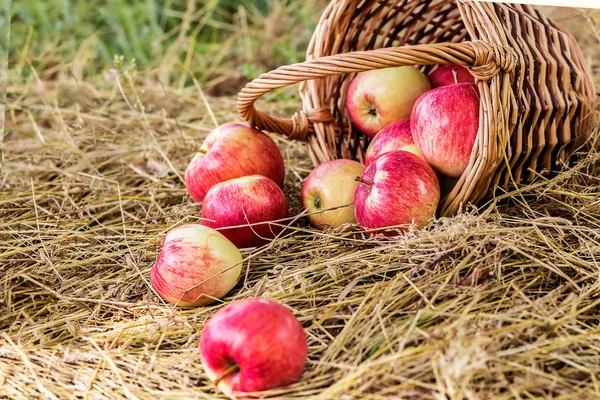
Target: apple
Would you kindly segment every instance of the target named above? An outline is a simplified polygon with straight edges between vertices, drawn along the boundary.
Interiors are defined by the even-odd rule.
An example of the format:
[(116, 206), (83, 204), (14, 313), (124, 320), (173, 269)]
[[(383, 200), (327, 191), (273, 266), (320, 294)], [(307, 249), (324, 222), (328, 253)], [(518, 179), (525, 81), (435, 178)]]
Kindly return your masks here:
[(409, 117), (414, 104), (418, 97), (430, 89), (430, 84), (426, 76), (418, 69), (412, 66), (403, 66), (403, 67), (379, 69), (358, 73), (349, 86), (346, 101), (348, 114), (353, 124), (362, 132), (372, 138), (382, 129), (393, 122)]
[(273, 140), (263, 133), (244, 123), (233, 122), (224, 124), (212, 131), (205, 139), (200, 150), (193, 158), (185, 172), (185, 184), (188, 192), (195, 202), (201, 202), (210, 188), (216, 184), (230, 179), (257, 174), (265, 176), (271, 179), (280, 186), (283, 186), (285, 170), (283, 158), (279, 149)]
[(440, 198), (440, 184), (434, 171), (423, 159), (410, 152), (400, 150), (388, 152), (380, 156), (368, 167), (359, 179), (360, 183), (355, 193), (355, 207), (356, 219), (360, 226), (368, 230), (375, 230), (388, 227), (403, 230), (413, 222), (417, 228), (424, 227), (435, 214)]
[(302, 193), (302, 204), (308, 215), (309, 222), (318, 229), (337, 228), (343, 225), (356, 223), (353, 206), (354, 200), (354, 194), (359, 183), (354, 180), (364, 172), (365, 166), (358, 162), (345, 159), (340, 159), (324, 163), (315, 168), (308, 176), (303, 186)]
[(206, 324), (200, 338), (199, 350), (201, 361), (208, 377), (222, 391), (231, 398), (244, 397), (244, 393), (263, 391), (292, 384), (299, 381), (304, 369), (307, 357), (307, 339), (301, 324), (285, 306), (271, 300), (254, 298), (230, 303), (213, 315)]
[(240, 276), (242, 257), (240, 251), (226, 238), (220, 233), (209, 227), (197, 224), (187, 224), (169, 231), (165, 237), (157, 260), (151, 269), (150, 279), (152, 286), (159, 295), (165, 300), (180, 307), (189, 308), (205, 305), (225, 296), (236, 284)]
[(480, 99), (477, 85), (470, 83), (463, 83), (436, 88), (426, 93), (418, 99), (411, 115), (411, 127), (413, 138), (424, 158), (435, 170), (451, 178), (459, 178), (468, 165), (479, 128)]
[(475, 81), (474, 77), (470, 74), (469, 70), (464, 67), (457, 65), (443, 65), (438, 68), (429, 74), (428, 78), (432, 88), (456, 84), (457, 83), (474, 83)]
[(398, 150), (404, 150), (412, 153), (420, 157), (423, 157), (413, 140), (409, 119), (403, 119), (387, 126), (380, 131), (372, 140), (367, 149), (365, 156), (365, 165), (368, 166), (379, 156), (389, 151)]
[(288, 217), (288, 205), (284, 194), (279, 186), (269, 178), (259, 175), (252, 175), (219, 183), (209, 190), (204, 199), (201, 212), (202, 224), (217, 230), (239, 248), (259, 246), (274, 238), (282, 231), (283, 227), (275, 224), (269, 224), (268, 221), (277, 221)]

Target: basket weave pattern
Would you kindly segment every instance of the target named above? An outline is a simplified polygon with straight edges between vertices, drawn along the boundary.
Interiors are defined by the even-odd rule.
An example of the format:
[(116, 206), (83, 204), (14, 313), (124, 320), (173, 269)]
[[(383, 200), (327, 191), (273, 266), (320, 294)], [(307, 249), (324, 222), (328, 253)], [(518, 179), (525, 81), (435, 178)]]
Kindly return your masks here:
[[(573, 152), (588, 139), (594, 125), (595, 95), (591, 75), (578, 45), (571, 35), (530, 6), (479, 2), (468, 0), (333, 0), (324, 12), (311, 41), (305, 62), (279, 68), (252, 81), (238, 95), (238, 110), (241, 116), (257, 128), (286, 135), (293, 139), (306, 140), (315, 165), (332, 159), (343, 158), (362, 160), (369, 140), (351, 124), (345, 110), (345, 98), (348, 87), (356, 72), (397, 66), (416, 65), (428, 73), (438, 64), (456, 64), (466, 66), (476, 78), (481, 98), (479, 130), (469, 165), (454, 188), (440, 203), (439, 215), (453, 215), (467, 202), (475, 203), (492, 195), (499, 186), (505, 188), (530, 181), (540, 174), (545, 175), (557, 164), (566, 163)], [(289, 120), (274, 118), (259, 111), (253, 105), (266, 92), (299, 82), (303, 108)]]

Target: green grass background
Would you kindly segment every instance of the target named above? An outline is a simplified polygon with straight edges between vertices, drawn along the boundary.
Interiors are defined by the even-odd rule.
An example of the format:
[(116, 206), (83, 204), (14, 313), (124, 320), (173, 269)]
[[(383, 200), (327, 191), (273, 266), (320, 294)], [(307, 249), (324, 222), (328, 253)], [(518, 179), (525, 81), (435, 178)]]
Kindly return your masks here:
[(115, 56), (122, 56), (125, 63), (134, 61), (137, 69), (146, 71), (178, 63), (192, 71), (195, 77), (201, 81), (225, 73), (237, 73), (250, 76), (284, 64), (302, 61), (309, 41), (320, 14), (326, 4), (326, 0), (193, 0), (29, 0), (13, 2), (10, 53), (9, 61), (26, 77), (37, 69), (46, 70), (54, 65), (69, 65), (75, 60), (85, 59), (84, 75), (95, 74), (114, 66)]

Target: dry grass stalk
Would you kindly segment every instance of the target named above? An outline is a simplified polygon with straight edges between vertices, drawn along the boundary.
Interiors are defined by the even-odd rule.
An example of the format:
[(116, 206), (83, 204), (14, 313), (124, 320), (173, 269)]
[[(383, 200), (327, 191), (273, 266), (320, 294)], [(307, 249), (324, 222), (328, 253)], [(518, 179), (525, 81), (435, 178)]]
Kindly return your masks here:
[[(246, 269), (240, 283), (225, 301), (258, 296), (269, 297), (291, 307), (307, 329), (310, 362), (301, 383), (269, 394), (282, 397), (389, 399), (600, 398), (600, 264), (600, 136), (598, 130), (573, 169), (534, 183), (477, 210), (471, 208), (458, 217), (441, 219), (422, 231), (413, 231), (390, 242), (377, 241), (352, 233), (312, 231), (300, 220), (266, 250), (245, 251)], [(236, 119), (233, 97), (203, 99), (195, 89), (164, 89), (139, 76), (134, 80), (122, 73), (118, 82), (91, 77), (84, 87), (69, 87), (94, 107), (67, 101), (58, 106), (56, 82), (30, 82), (10, 90), (6, 163), (0, 185), (0, 396), (8, 398), (212, 398), (219, 395), (203, 374), (196, 351), (203, 324), (220, 305), (192, 310), (177, 310), (162, 302), (149, 288), (148, 274), (164, 232), (180, 223), (198, 221), (198, 209), (190, 203), (180, 178), (193, 149), (214, 126), (213, 118), (220, 123)], [(312, 164), (303, 146), (278, 138), (290, 171), (285, 189), (295, 214), (301, 213), (298, 196), (301, 183)], [(267, 106), (276, 114), (289, 106), (281, 101)], [(600, 54), (598, 41), (583, 50), (590, 55)]]

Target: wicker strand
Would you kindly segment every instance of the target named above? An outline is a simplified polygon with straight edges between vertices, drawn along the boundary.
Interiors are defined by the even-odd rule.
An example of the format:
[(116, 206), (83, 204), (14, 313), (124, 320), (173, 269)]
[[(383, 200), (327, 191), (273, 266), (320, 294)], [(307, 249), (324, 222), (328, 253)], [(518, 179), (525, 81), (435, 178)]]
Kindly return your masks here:
[(303, 111), (300, 111), (295, 113), (292, 117), (292, 122), (293, 126), (292, 131), (289, 136), (290, 139), (295, 140), (306, 140), (306, 136), (308, 135), (309, 127), (310, 124), (308, 120), (307, 113)]
[(501, 71), (512, 72), (516, 67), (518, 59), (516, 52), (512, 49), (485, 42), (477, 42), (479, 46), (472, 46), (475, 54), (475, 61), (470, 69), (471, 74), (475, 76), (478, 80), (488, 81), (499, 74)]
[(296, 112), (292, 117), (292, 130), (289, 136), (290, 139), (295, 140), (306, 141), (309, 133), (314, 133), (312, 126), (317, 123), (329, 123), (333, 122), (333, 118), (329, 109), (321, 107), (321, 108), (314, 109), (307, 112), (303, 111)]

